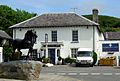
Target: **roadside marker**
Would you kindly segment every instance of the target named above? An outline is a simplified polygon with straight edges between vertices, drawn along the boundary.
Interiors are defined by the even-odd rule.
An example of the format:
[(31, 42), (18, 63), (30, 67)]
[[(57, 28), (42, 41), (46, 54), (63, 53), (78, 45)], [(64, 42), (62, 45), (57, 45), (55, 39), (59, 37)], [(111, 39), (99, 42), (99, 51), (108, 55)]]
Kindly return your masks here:
[(57, 73), (57, 75), (66, 75), (66, 73)]
[(88, 73), (81, 73), (78, 75), (88, 75)]
[(91, 75), (100, 75), (102, 73), (91, 73)]
[(120, 75), (120, 73), (115, 73), (115, 75)]
[(77, 75), (77, 73), (68, 73), (68, 75)]
[(112, 75), (112, 73), (103, 73), (103, 75)]

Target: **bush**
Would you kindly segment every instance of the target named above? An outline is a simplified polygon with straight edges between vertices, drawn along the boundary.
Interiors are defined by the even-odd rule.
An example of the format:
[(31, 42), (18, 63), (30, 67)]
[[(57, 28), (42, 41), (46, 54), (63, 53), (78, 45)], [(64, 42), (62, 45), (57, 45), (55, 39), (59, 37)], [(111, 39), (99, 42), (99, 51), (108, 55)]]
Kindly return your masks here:
[(50, 63), (50, 58), (43, 58), (43, 63)]
[(97, 61), (97, 53), (93, 51), (93, 65), (95, 65)]
[(73, 59), (68, 56), (69, 57), (65, 58), (65, 63), (71, 63), (69, 64), (75, 63), (75, 59)]

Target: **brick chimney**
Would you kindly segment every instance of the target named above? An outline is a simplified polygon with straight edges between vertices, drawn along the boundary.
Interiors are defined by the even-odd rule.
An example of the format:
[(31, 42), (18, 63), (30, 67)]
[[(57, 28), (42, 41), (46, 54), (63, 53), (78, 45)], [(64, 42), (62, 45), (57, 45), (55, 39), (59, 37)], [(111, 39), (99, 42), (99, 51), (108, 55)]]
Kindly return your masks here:
[(98, 23), (98, 11), (99, 13), (98, 9), (93, 9), (92, 11), (93, 17), (93, 21), (97, 23)]

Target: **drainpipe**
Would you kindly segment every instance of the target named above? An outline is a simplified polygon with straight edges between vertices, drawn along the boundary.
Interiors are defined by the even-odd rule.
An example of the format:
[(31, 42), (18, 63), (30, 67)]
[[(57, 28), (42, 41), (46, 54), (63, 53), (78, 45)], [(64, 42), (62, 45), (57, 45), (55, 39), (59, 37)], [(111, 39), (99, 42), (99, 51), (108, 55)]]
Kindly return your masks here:
[(93, 26), (93, 51), (95, 51), (95, 26)]

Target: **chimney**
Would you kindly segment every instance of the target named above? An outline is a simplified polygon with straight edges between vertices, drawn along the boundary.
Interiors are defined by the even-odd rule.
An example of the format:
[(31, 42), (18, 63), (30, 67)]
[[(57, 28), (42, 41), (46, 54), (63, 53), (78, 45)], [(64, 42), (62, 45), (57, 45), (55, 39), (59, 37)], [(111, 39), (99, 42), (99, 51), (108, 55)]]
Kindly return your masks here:
[(97, 23), (98, 23), (98, 11), (99, 13), (98, 9), (93, 9), (92, 11), (93, 17), (93, 21)]

